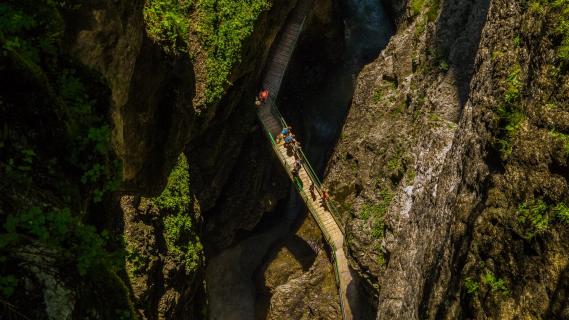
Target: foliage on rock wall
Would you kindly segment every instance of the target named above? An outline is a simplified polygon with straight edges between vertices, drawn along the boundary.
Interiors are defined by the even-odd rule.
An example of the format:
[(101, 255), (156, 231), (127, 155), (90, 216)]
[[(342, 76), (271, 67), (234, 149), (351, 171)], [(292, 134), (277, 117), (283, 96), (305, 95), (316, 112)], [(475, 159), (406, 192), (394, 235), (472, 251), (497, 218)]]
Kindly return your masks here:
[(203, 263), (203, 248), (197, 233), (193, 216), (194, 212), (198, 205), (190, 190), (189, 169), (187, 159), (182, 153), (179, 158), (178, 163), (169, 176), (167, 187), (160, 196), (154, 199), (155, 204), (160, 208), (163, 215), (164, 236), (169, 253), (176, 257), (185, 267), (187, 273), (194, 273)]
[[(0, 213), (1, 289), (6, 300), (17, 308), (29, 305), (29, 301), (54, 288), (49, 286), (44, 274), (56, 276), (58, 281), (74, 292), (76, 305), (82, 308), (74, 311), (78, 317), (92, 311), (113, 318), (130, 318), (134, 316), (125, 288), (116, 274), (121, 272), (123, 258), (121, 241), (93, 221), (104, 213), (100, 204), (104, 197), (116, 190), (121, 180), (121, 166), (110, 145), (110, 128), (107, 116), (109, 100), (108, 89), (96, 75), (68, 57), (62, 49), (67, 18), (82, 6), (80, 1), (17, 0), (0, 3), (0, 115)], [(89, 298), (93, 294), (83, 286), (108, 294), (113, 300), (104, 307), (100, 302)], [(36, 308), (27, 308), (19, 311), (32, 318), (39, 316), (51, 307), (38, 304)], [(45, 263), (33, 262), (39, 259)]]
[[(157, 224), (153, 227), (160, 232), (165, 242), (166, 254), (174, 260), (176, 264), (183, 265), (188, 276), (200, 270), (204, 262), (203, 247), (200, 240), (195, 219), (199, 214), (200, 207), (190, 189), (189, 169), (187, 160), (184, 154), (181, 154), (176, 165), (169, 176), (167, 186), (159, 197), (142, 200), (158, 210)], [(127, 239), (127, 257), (131, 278), (144, 273), (152, 257), (144, 253), (139, 246), (143, 245)]]
[(162, 45), (167, 52), (175, 54), (188, 52), (189, 44), (190, 15), (192, 7), (192, 0), (150, 0), (145, 3), (144, 16), (147, 32), (150, 37)]
[(234, 65), (241, 61), (241, 55), (242, 43), (252, 34), (256, 22), (260, 14), (269, 8), (269, 2), (265, 0), (249, 0), (243, 1), (221, 0), (202, 0), (197, 3), (197, 12), (199, 19), (196, 25), (196, 30), (203, 45), (209, 54), (206, 64), (208, 74), (206, 99), (206, 103), (211, 104), (217, 103), (223, 94), (228, 84), (228, 78)]
[[(495, 318), (501, 314), (497, 307), (512, 304), (517, 297), (530, 294), (535, 295), (530, 304), (520, 306), (514, 313), (518, 316), (542, 317), (554, 309), (555, 301), (562, 291), (544, 293), (557, 285), (559, 270), (551, 265), (565, 260), (555, 256), (554, 252), (565, 252), (567, 248), (564, 238), (567, 233), (566, 215), (569, 198), (568, 180), (569, 154), (566, 149), (567, 119), (569, 112), (568, 60), (565, 53), (568, 39), (569, 0), (518, 0), (510, 7), (501, 11), (512, 15), (520, 11), (516, 19), (508, 16), (508, 36), (491, 38), (493, 42), (491, 62), (494, 79), (487, 80), (497, 84), (495, 103), (487, 115), (495, 116), (497, 121), (492, 133), (494, 140), (490, 162), (493, 170), (492, 183), (484, 209), (475, 226), (474, 252), (466, 270), (467, 277), (463, 284), (466, 293), (472, 297), (471, 311)], [(548, 280), (532, 278), (536, 273), (548, 274)], [(479, 267), (474, 257), (486, 260), (485, 268)], [(488, 297), (474, 294), (485, 290), (492, 294)], [(506, 5), (494, 4), (497, 8)]]
[(207, 76), (206, 93), (206, 105), (212, 105), (217, 104), (230, 84), (229, 79), (232, 70), (241, 60), (242, 43), (251, 36), (259, 15), (270, 7), (270, 3), (266, 0), (248, 0), (242, 1), (220, 0), (147, 0), (144, 12), (148, 33), (153, 39), (162, 44), (167, 51), (175, 53), (188, 53), (190, 57), (197, 53), (189, 51), (191, 33), (197, 34), (197, 39), (207, 54), (205, 64)]

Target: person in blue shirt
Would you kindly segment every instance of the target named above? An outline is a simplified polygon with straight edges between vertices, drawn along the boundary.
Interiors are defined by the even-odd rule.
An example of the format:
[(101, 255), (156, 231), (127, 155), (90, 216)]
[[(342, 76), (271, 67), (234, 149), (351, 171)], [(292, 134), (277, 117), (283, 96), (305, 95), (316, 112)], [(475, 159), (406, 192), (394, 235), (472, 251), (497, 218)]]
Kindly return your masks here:
[(286, 127), (282, 129), (281, 134), (286, 137), (291, 132), (290, 128), (291, 130), (291, 127)]

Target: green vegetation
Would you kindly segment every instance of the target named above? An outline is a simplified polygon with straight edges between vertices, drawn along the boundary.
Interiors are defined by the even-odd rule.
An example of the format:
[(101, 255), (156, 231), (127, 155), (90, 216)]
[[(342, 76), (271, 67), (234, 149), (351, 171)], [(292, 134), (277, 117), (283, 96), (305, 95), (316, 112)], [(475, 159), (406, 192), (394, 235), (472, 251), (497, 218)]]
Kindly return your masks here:
[[(267, 0), (245, 0), (241, 1), (227, 0), (148, 0), (145, 6), (144, 15), (148, 34), (156, 41), (162, 45), (167, 52), (176, 53), (184, 53), (189, 51), (190, 31), (196, 32), (199, 42), (207, 56), (205, 63), (207, 76), (206, 91), (206, 105), (213, 105), (219, 102), (229, 84), (230, 74), (235, 65), (241, 62), (242, 46), (243, 42), (250, 37), (260, 14), (264, 11), (269, 9), (271, 3)], [(197, 52), (189, 52), (192, 57)]]
[(384, 267), (386, 264), (385, 256), (383, 252), (380, 251), (377, 255), (377, 261), (376, 261), (379, 266)]
[(413, 15), (417, 15), (420, 13), (423, 6), (425, 2), (425, 0), (411, 0), (410, 5), (411, 11)]
[(161, 195), (154, 200), (157, 206), (164, 212), (168, 214), (163, 220), (164, 230), (164, 235), (169, 252), (179, 259), (184, 264), (187, 273), (195, 272), (203, 262), (203, 248), (194, 226), (192, 215), (194, 208), (195, 201), (192, 197), (190, 189), (189, 169), (186, 157), (182, 153), (178, 159), (178, 163), (169, 176), (167, 186)]
[(380, 89), (382, 88), (376, 88), (373, 93), (372, 96), (372, 100), (374, 103), (378, 103), (382, 98), (384, 92)]
[(523, 235), (526, 239), (531, 239), (537, 235), (541, 235), (548, 231), (553, 222), (558, 221), (565, 224), (569, 224), (569, 209), (564, 202), (560, 202), (554, 205), (549, 205), (541, 199), (537, 199), (520, 204), (517, 211), (516, 219), (518, 226), (522, 231)]
[(428, 21), (427, 19), (420, 19), (416, 24), (416, 28), (414, 34), (414, 39), (416, 39), (416, 40), (425, 32)]
[(569, 225), (569, 207), (564, 203), (558, 203), (553, 209), (555, 215), (559, 220), (567, 225)]
[(386, 80), (382, 80), (380, 84), (374, 91), (372, 94), (372, 100), (374, 103), (378, 103), (384, 97), (397, 88), (397, 82), (395, 81)]
[(417, 174), (414, 168), (411, 168), (407, 170), (406, 174), (406, 178), (409, 184), (410, 183), (414, 182), (415, 179)]
[(517, 215), (517, 221), (526, 228), (525, 237), (530, 239), (539, 234), (543, 234), (547, 229), (549, 225), (549, 219), (547, 215), (546, 215), (548, 208), (544, 201), (540, 199), (534, 202), (525, 203), (521, 204), (518, 208)]
[(427, 115), (429, 120), (434, 122), (438, 122), (443, 120), (440, 116), (440, 115), (434, 112), (429, 112)]
[(436, 20), (440, 7), (440, 0), (411, 0), (410, 5), (411, 13), (414, 15), (418, 15), (421, 11), (426, 2), (427, 3), (429, 7), (429, 9), (427, 13), (427, 18), (429, 22), (432, 22)]
[[(62, 282), (73, 286), (79, 318), (96, 309), (101, 318), (115, 318), (117, 309), (131, 317), (135, 317), (122, 281), (116, 274), (122, 272), (124, 255), (122, 242), (109, 234), (102, 222), (107, 214), (99, 203), (119, 186), (121, 165), (111, 147), (111, 129), (107, 116), (109, 108), (110, 94), (100, 76), (69, 57), (62, 48), (65, 26), (63, 16), (73, 15), (81, 5), (76, 1), (21, 0), (0, 3), (0, 55), (2, 60), (1, 77), (11, 81), (0, 88), (0, 188), (2, 192), (0, 223), (0, 290), (16, 307), (25, 300), (24, 295), (41, 295), (42, 293), (23, 290), (23, 286), (36, 280), (29, 277), (29, 270), (23, 267), (30, 264), (29, 259), (43, 259), (52, 263), (40, 266), (61, 278)], [(110, 302), (103, 308), (89, 296), (94, 291), (108, 296)], [(29, 256), (17, 254), (31, 249)]]
[(396, 171), (400, 169), (401, 167), (401, 160), (400, 156), (397, 156), (387, 162), (387, 168), (392, 171)]
[[(3, 51), (20, 71), (27, 76), (39, 89), (28, 101), (22, 102), (32, 104), (30, 112), (41, 111), (44, 106), (34, 103), (32, 97), (40, 98), (47, 108), (53, 112), (61, 127), (65, 128), (66, 139), (58, 142), (62, 144), (68, 143), (71, 151), (65, 160), (82, 172), (81, 182), (88, 188), (87, 192), (94, 202), (100, 202), (104, 194), (117, 189), (120, 178), (121, 163), (114, 159), (110, 145), (110, 129), (98, 110), (102, 107), (90, 93), (85, 83), (90, 81), (90, 76), (77, 67), (70, 66), (65, 59), (59, 59), (59, 43), (63, 33), (63, 26), (55, 4), (46, 1), (37, 6), (37, 10), (44, 15), (26, 11), (22, 8), (30, 9), (23, 4), (21, 8), (8, 4), (0, 4), (0, 25), (2, 29), (0, 36)], [(25, 146), (27, 139), (21, 137), (21, 141), (11, 143), (13, 154), (28, 152), (24, 160), (28, 164), (18, 169), (31, 169), (35, 152), (33, 147)], [(38, 133), (33, 129), (27, 135), (33, 135)], [(7, 159), (9, 165), (18, 159)]]
[(510, 293), (509, 289), (508, 289), (506, 281), (502, 279), (497, 277), (491, 272), (488, 272), (482, 276), (482, 284), (483, 284), (490, 287), (490, 291), (495, 294), (495, 293), (499, 293), (505, 296), (509, 295)]
[(373, 205), (369, 204), (364, 205), (360, 213), (360, 217), (366, 220), (372, 217), (372, 236), (377, 239), (383, 238), (385, 228), (384, 221), (384, 216), (388, 209), (390, 205), (393, 198), (393, 193), (385, 187), (380, 193), (381, 201), (378, 203)]
[(520, 35), (516, 35), (514, 38), (514, 46), (517, 48), (519, 48), (521, 44), (521, 39)]
[(440, 1), (442, 0), (430, 0), (429, 7), (429, 9), (427, 13), (427, 17), (429, 22), (432, 22), (436, 20), (438, 16), (440, 7)]
[(500, 105), (497, 111), (499, 118), (500, 116), (501, 127), (503, 128), (502, 137), (499, 141), (500, 149), (502, 155), (505, 159), (512, 153), (512, 140), (515, 134), (522, 124), (526, 117), (519, 107), (520, 91), (522, 87), (522, 83), (520, 79), (522, 71), (520, 65), (516, 64), (511, 69), (506, 81), (505, 80), (507, 87), (504, 93), (504, 103)]
[(521, 86), (522, 84), (519, 78), (522, 72), (521, 67), (518, 63), (512, 67), (508, 76), (506, 80), (507, 84), (507, 88), (504, 94), (504, 98), (505, 102), (510, 104), (515, 102), (519, 97)]
[(83, 277), (94, 268), (102, 264), (113, 268), (121, 263), (122, 251), (117, 251), (111, 254), (104, 249), (109, 239), (108, 232), (98, 234), (94, 227), (83, 224), (80, 220), (73, 216), (67, 208), (60, 210), (55, 209), (45, 210), (39, 207), (32, 207), (15, 215), (8, 216), (3, 226), (3, 232), (0, 236), (0, 250), (25, 244), (29, 238), (33, 238), (47, 248), (52, 249), (60, 254), (60, 259), (75, 265), (79, 274)]
[(245, 0), (241, 1), (227, 0), (199, 0), (196, 4), (199, 20), (195, 27), (201, 42), (208, 54), (206, 65), (208, 77), (207, 83), (206, 104), (216, 104), (223, 95), (228, 84), (228, 79), (233, 66), (241, 61), (242, 42), (251, 35), (259, 15), (270, 7), (270, 3), (266, 0)]
[(431, 65), (429, 65), (429, 69), (432, 71), (436, 71), (437, 70), (441, 72), (446, 72), (450, 69), (450, 65), (447, 59), (447, 54), (436, 48), (427, 47), (427, 54), (431, 59)]
[(450, 67), (447, 61), (445, 60), (440, 60), (438, 66), (440, 70), (444, 72), (448, 71)]
[(477, 294), (480, 288), (480, 284), (476, 281), (470, 277), (466, 277), (464, 281), (464, 286), (468, 294)]
[(561, 64), (567, 65), (569, 62), (569, 0), (528, 0), (527, 3), (530, 12), (536, 15), (545, 17), (549, 28), (557, 44), (557, 56), (559, 59)]
[(126, 259), (130, 264), (128, 269), (129, 275), (132, 279), (135, 276), (142, 275), (146, 269), (148, 263), (148, 259), (139, 252), (135, 247), (130, 245), (127, 242), (126, 255)]
[(563, 145), (563, 149), (565, 154), (569, 157), (569, 135), (558, 132), (554, 129), (550, 131), (550, 135), (554, 138), (558, 139)]
[(192, 5), (192, 0), (147, 0), (144, 9), (144, 18), (148, 35), (163, 46), (168, 53), (188, 53), (189, 45), (189, 40), (190, 16)]
[(495, 60), (500, 58), (504, 56), (504, 52), (500, 50), (494, 50), (492, 53), (492, 59)]

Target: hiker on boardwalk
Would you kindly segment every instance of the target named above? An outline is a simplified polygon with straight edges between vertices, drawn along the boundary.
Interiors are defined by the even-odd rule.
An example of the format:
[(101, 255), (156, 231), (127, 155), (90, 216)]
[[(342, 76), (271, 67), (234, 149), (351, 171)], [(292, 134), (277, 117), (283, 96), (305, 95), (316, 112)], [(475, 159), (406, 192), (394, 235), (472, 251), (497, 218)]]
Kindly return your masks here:
[(322, 191), (322, 206), (324, 207), (326, 202), (329, 201), (329, 196), (327, 191), (328, 190), (324, 188)]
[(296, 140), (294, 134), (290, 134), (284, 138), (285, 147), (287, 152), (287, 156), (291, 157), (295, 155), (294, 154), (293, 147)]
[(268, 90), (263, 88), (259, 93), (258, 97), (260, 102), (263, 103), (265, 103), (269, 98), (269, 92)]
[(299, 159), (297, 159), (294, 163), (294, 169), (292, 170), (297, 170), (295, 171), (299, 172), (302, 166), (302, 161)]
[(291, 134), (290, 134), (286, 136), (285, 135), (284, 141), (287, 146), (292, 146), (292, 145), (295, 141), (295, 136)]
[(311, 181), (311, 183), (309, 187), (309, 190), (313, 201), (317, 200), (316, 199), (315, 185), (313, 181)]
[(285, 137), (291, 134), (292, 134), (292, 128), (289, 126), (282, 128), (281, 134)]
[(299, 160), (296, 160), (291, 171), (291, 172), (294, 178), (295, 177), (299, 178), (300, 168), (301, 170), (301, 164)]
[(293, 152), (295, 159), (300, 159), (301, 157), (301, 146), (299, 141), (295, 140), (295, 141), (292, 147), (293, 151)]

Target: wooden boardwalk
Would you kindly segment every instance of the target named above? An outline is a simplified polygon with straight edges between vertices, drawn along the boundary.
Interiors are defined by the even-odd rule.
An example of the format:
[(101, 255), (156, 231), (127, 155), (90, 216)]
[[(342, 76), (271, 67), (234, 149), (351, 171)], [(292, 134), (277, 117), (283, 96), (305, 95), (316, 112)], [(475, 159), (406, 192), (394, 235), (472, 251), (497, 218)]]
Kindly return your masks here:
[[(321, 183), (302, 152), (295, 154), (283, 145), (275, 143), (275, 138), (286, 124), (274, 101), (277, 96), (289, 62), (293, 53), (304, 23), (305, 18), (310, 11), (313, 0), (301, 0), (293, 12), (275, 45), (267, 63), (263, 80), (263, 87), (269, 90), (271, 98), (258, 109), (257, 114), (273, 146), (275, 153), (295, 185), (307, 207), (319, 226), (327, 242), (331, 249), (339, 292), (343, 320), (352, 320), (352, 314), (348, 298), (348, 287), (353, 280), (348, 266), (348, 262), (344, 250), (344, 235), (333, 213), (334, 209), (331, 204), (323, 201)], [(297, 177), (293, 177), (292, 170), (296, 157), (304, 161)]]

